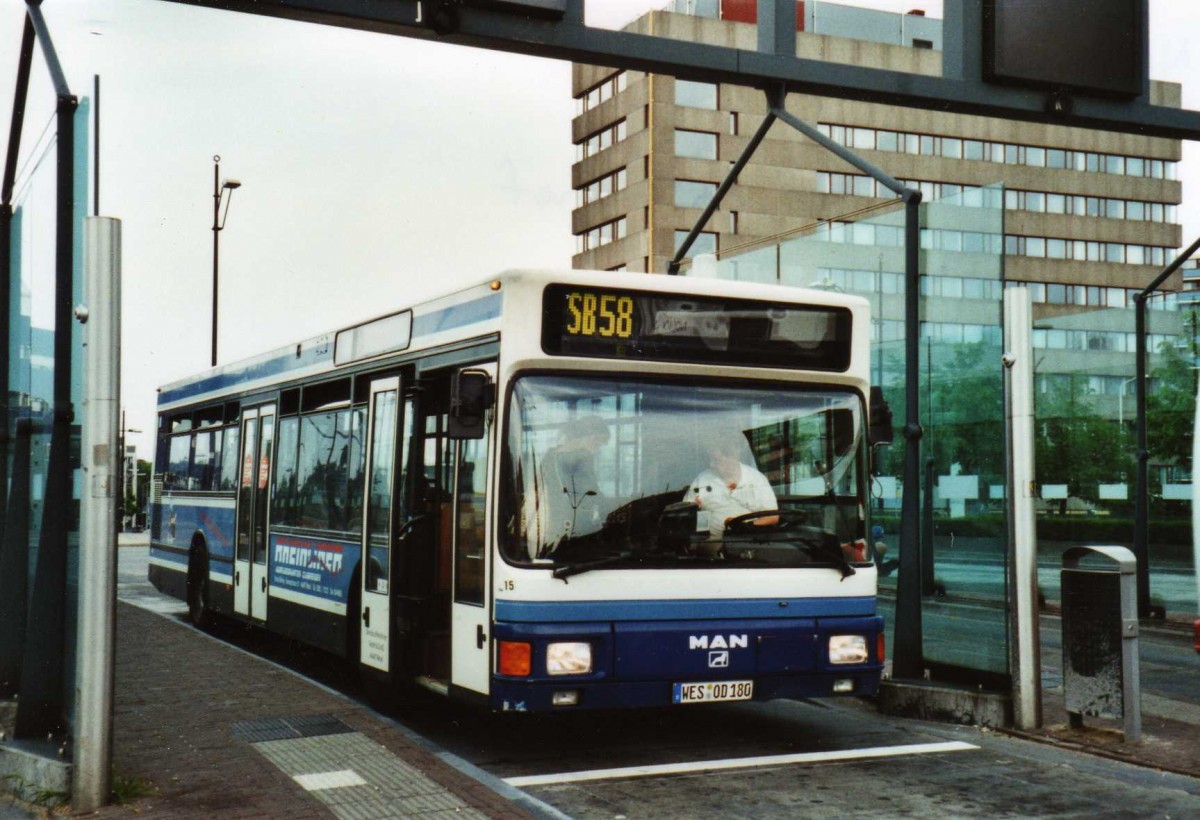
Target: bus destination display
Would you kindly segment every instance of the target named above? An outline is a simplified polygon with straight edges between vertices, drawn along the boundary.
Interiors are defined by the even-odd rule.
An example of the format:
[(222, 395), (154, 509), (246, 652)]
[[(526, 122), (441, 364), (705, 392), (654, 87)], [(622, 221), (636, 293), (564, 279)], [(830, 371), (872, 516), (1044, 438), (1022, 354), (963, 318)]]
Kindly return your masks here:
[(544, 352), (552, 355), (736, 364), (769, 367), (786, 367), (838, 372), (847, 370), (850, 359), (851, 313), (845, 308), (752, 301), (714, 297), (695, 297), (556, 284), (547, 286), (544, 294), (542, 344)]

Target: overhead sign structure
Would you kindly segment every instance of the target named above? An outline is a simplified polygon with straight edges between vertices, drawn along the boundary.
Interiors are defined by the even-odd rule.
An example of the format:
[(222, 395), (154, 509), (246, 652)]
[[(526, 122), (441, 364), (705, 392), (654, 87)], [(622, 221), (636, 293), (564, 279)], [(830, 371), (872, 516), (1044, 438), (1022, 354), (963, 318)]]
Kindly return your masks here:
[[(736, 84), (920, 108), (1186, 139), (1200, 138), (1200, 113), (1151, 104), (1147, 74), (1147, 19), (1144, 0), (1059, 0), (1051, 4), (1034, 0), (945, 0), (942, 77), (797, 58), (795, 0), (759, 0), (757, 50), (748, 50), (589, 27), (584, 22), (584, 0), (196, 0), (170, 0), (192, 5), (393, 34), (610, 67), (675, 75), (689, 79)], [(1100, 46), (1117, 36), (1118, 47)], [(991, 17), (985, 27), (985, 1)], [(1120, 20), (1123, 34), (1112, 32)]]
[[(1145, 95), (1148, 90), (1148, 12), (1146, 0), (986, 0), (984, 6), (985, 80), (1035, 89), (1043, 89), (1062, 95), (1078, 93), (1129, 98)], [(1060, 36), (1069, 30), (1071, 37)]]

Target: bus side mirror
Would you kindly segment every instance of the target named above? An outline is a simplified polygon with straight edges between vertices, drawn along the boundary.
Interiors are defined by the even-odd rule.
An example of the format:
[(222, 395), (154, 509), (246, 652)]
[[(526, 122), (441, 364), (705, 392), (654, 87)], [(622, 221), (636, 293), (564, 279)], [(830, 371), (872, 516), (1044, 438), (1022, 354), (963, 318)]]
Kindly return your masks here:
[(452, 376), (449, 415), (447, 427), (448, 436), (452, 439), (480, 439), (484, 437), (486, 413), (491, 409), (495, 401), (495, 388), (487, 371), (472, 369), (465, 369), (457, 372)]
[(884, 398), (882, 389), (879, 385), (870, 387), (868, 442), (871, 447), (884, 444), (891, 444), (894, 440), (893, 417), (889, 404)]

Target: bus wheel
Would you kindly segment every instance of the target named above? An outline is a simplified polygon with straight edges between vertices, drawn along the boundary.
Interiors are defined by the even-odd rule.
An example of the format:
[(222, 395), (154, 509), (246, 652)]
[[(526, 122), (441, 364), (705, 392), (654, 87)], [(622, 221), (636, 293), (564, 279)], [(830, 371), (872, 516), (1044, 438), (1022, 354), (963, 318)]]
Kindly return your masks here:
[(202, 544), (194, 545), (190, 555), (187, 585), (187, 596), (188, 616), (191, 623), (199, 629), (205, 629), (211, 626), (213, 617), (209, 607), (208, 570), (208, 556)]

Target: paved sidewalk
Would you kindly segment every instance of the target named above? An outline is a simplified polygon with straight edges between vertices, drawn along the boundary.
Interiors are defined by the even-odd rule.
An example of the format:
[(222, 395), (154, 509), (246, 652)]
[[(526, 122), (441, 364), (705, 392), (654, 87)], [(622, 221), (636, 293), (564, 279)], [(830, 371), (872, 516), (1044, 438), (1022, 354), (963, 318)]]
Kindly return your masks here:
[(341, 696), (175, 621), (119, 602), (114, 727), (114, 773), (126, 783), (153, 789), (153, 796), (138, 798), (131, 805), (106, 807), (98, 816), (113, 817), (134, 813), (146, 818), (287, 817), (291, 820), (321, 817), (397, 817), (522, 818), (534, 816), (483, 782), (445, 762), (400, 729)]
[[(1011, 734), (1146, 767), (1200, 778), (1200, 707), (1191, 702), (1141, 692), (1142, 742), (1126, 743), (1123, 736), (1123, 721), (1085, 716), (1083, 729), (1069, 728), (1062, 685), (1043, 688), (1043, 727), (1033, 731), (1006, 730)], [(1142, 624), (1143, 633), (1154, 630), (1178, 640), (1182, 652), (1188, 652), (1191, 645), (1191, 620), (1181, 620), (1173, 623)], [(1200, 687), (1200, 677), (1193, 681), (1181, 681), (1183, 691), (1196, 692)]]

